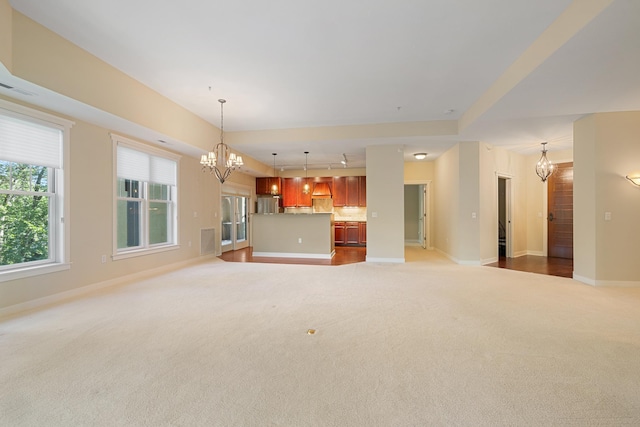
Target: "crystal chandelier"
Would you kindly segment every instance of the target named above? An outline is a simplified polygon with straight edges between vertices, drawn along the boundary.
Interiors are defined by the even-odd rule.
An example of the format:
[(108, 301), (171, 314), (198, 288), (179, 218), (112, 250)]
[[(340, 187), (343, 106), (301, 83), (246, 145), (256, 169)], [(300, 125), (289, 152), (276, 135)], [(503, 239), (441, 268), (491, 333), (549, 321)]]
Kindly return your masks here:
[(208, 169), (210, 173), (214, 173), (220, 182), (222, 185), (230, 175), (233, 170), (238, 169), (243, 165), (242, 157), (232, 152), (228, 145), (224, 144), (223, 113), (223, 106), (226, 101), (225, 99), (219, 99), (221, 106), (220, 142), (207, 154), (202, 155), (200, 163), (203, 165), (202, 170), (205, 171)]
[(540, 159), (536, 165), (536, 171), (537, 175), (541, 178), (542, 182), (545, 182), (550, 175), (555, 171), (555, 166), (547, 159), (546, 155), (547, 151), (545, 146), (547, 142), (542, 143), (542, 155)]

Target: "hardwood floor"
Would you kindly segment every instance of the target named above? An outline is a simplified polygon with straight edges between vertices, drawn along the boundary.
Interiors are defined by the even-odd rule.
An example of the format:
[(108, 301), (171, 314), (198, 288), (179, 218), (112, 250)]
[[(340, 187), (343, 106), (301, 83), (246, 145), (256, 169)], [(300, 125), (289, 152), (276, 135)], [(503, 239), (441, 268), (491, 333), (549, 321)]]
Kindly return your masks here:
[(487, 266), (510, 269), (515, 270), (571, 278), (573, 271), (573, 260), (571, 259), (527, 255), (522, 257), (512, 258), (500, 257), (498, 262), (489, 264)]
[(341, 265), (361, 262), (365, 262), (366, 252), (366, 247), (335, 247), (336, 254), (330, 259), (285, 258), (273, 257), (254, 257), (252, 253), (252, 247), (248, 247), (240, 250), (225, 252), (218, 258), (228, 262), (249, 262), (268, 263), (291, 264), (320, 265)]
[[(366, 247), (335, 247), (336, 253), (332, 260), (324, 259), (286, 258), (262, 257), (254, 257), (252, 253), (252, 247), (242, 249), (223, 253), (219, 258), (228, 262), (246, 262), (292, 264), (319, 265), (341, 265), (353, 263), (364, 262), (366, 257)], [(572, 278), (573, 269), (573, 260), (569, 259), (533, 256), (529, 255), (516, 258), (512, 258), (500, 257), (498, 262), (486, 265), (488, 266), (549, 275)]]

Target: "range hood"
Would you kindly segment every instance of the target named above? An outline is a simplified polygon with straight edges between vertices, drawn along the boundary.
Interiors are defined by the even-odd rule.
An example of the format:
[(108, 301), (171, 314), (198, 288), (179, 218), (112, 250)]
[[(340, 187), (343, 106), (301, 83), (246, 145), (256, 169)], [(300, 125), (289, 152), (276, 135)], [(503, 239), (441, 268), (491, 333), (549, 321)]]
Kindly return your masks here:
[(328, 183), (326, 182), (318, 182), (314, 184), (314, 185), (312, 193), (312, 198), (321, 199), (323, 199), (332, 198), (331, 189)]

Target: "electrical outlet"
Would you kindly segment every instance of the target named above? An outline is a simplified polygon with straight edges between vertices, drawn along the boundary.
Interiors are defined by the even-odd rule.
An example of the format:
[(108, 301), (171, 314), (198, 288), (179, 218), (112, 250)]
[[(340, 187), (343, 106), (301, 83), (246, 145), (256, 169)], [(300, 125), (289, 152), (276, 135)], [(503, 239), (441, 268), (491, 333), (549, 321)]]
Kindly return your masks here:
[(302, 238), (298, 238), (298, 243), (301, 244), (302, 242)]

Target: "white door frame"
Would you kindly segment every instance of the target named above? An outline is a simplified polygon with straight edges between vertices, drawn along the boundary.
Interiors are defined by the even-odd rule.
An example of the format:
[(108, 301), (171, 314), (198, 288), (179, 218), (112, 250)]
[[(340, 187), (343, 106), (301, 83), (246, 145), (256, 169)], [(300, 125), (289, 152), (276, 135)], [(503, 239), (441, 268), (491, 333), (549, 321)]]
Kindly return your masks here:
[[(235, 250), (244, 248), (250, 245), (251, 229), (250, 219), (253, 212), (253, 192), (251, 187), (245, 185), (232, 183), (226, 183), (222, 185), (220, 200), (220, 236), (219, 240), (220, 244), (221, 252), (225, 252), (231, 250)], [(231, 244), (222, 245), (223, 209), (223, 199), (230, 196), (232, 201), (231, 214), (233, 219), (231, 224), (232, 228), (231, 232), (232, 240)], [(247, 198), (246, 225), (246, 235), (243, 241), (237, 243), (236, 236), (236, 225), (238, 213), (236, 212), (237, 198)]]
[(419, 196), (422, 202), (420, 209), (425, 211), (422, 213), (423, 235), (423, 242), (421, 242), (421, 247), (431, 250), (434, 248), (431, 244), (431, 228), (430, 224), (431, 212), (431, 208), (430, 197), (432, 181), (430, 180), (409, 180), (404, 182), (404, 185), (419, 185), (421, 192)]

